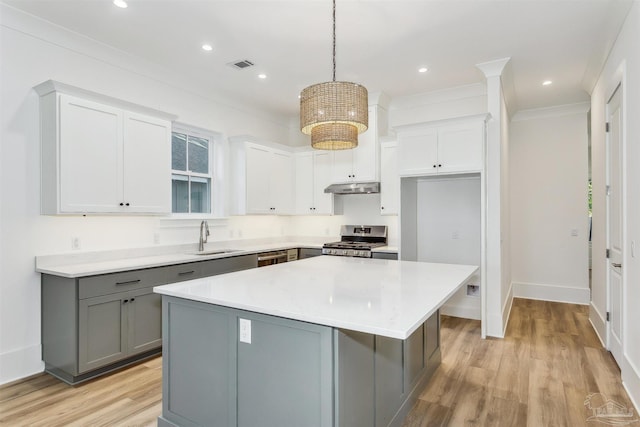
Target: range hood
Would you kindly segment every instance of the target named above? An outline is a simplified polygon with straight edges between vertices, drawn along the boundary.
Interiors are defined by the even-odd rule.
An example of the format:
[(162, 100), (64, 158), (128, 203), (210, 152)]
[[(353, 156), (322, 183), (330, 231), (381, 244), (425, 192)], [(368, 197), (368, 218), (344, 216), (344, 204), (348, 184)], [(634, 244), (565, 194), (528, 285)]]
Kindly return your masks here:
[(343, 194), (357, 194), (380, 193), (380, 182), (360, 182), (358, 183), (333, 184), (324, 189), (324, 193)]

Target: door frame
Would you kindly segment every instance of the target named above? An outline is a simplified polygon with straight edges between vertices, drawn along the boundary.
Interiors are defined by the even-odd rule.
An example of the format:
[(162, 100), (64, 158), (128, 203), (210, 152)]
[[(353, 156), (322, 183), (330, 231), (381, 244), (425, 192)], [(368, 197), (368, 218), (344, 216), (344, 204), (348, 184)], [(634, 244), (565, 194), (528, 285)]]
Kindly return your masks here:
[[(620, 146), (621, 154), (620, 166), (621, 182), (620, 196), (621, 228), (622, 267), (621, 272), (621, 287), (622, 298), (621, 308), (621, 351), (623, 356), (625, 347), (627, 326), (624, 306), (627, 299), (627, 275), (625, 267), (628, 263), (627, 238), (627, 213), (626, 209), (627, 203), (626, 199), (627, 179), (626, 167), (627, 149), (627, 143), (626, 126), (627, 122), (626, 111), (626, 90), (627, 86), (626, 75), (626, 63), (624, 60), (614, 74), (607, 88), (604, 108), (605, 118), (605, 123), (609, 121), (610, 117), (609, 104), (616, 91), (620, 90), (620, 104), (622, 109), (620, 134), (621, 140)], [(610, 314), (612, 303), (609, 269), (610, 260), (605, 257), (606, 312)], [(610, 132), (605, 132), (605, 150), (606, 154), (605, 167), (605, 173), (606, 187), (610, 182), (610, 161), (609, 157), (610, 141)], [(609, 216), (608, 195), (605, 193), (605, 247), (609, 249)], [(606, 329), (606, 350), (611, 350), (612, 344), (611, 321), (605, 321)], [(621, 367), (623, 361), (615, 359)]]

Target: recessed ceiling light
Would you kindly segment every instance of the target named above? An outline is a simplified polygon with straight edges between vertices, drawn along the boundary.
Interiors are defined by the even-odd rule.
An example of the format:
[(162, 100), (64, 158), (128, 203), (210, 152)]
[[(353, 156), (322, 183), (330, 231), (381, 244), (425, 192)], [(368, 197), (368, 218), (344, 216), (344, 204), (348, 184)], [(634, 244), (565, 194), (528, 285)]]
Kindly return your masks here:
[(425, 73), (429, 70), (428, 69), (427, 67), (422, 67), (418, 69), (418, 72), (421, 73)]
[(267, 75), (265, 74), (258, 74), (258, 78), (262, 79), (266, 79), (267, 77)]
[(118, 7), (121, 8), (127, 8), (128, 6), (127, 2), (124, 0), (113, 0), (113, 4)]
[(208, 51), (212, 51), (213, 47), (209, 44), (203, 44), (202, 47), (203, 50)]
[(541, 84), (544, 86), (548, 86), (552, 84), (552, 81), (550, 80), (546, 80)]

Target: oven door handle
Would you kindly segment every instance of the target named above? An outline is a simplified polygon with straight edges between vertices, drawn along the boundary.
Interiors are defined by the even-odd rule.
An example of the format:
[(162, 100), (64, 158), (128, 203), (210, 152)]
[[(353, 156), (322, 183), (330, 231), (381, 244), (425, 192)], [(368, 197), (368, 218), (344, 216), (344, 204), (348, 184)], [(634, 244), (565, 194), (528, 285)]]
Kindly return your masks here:
[(287, 258), (287, 254), (285, 253), (281, 253), (283, 254), (278, 254), (262, 256), (258, 256), (257, 260), (258, 262), (263, 261), (267, 261), (277, 259), (285, 259)]

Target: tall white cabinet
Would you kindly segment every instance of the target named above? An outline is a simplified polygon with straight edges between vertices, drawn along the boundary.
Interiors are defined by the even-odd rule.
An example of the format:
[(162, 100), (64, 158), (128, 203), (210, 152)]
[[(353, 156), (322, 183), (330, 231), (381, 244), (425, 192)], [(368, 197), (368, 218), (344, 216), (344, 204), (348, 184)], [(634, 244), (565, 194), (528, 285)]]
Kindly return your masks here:
[(41, 213), (46, 214), (122, 213), (129, 214), (166, 214), (171, 212), (171, 121), (174, 116), (48, 80), (34, 89), (40, 94), (41, 170)]

